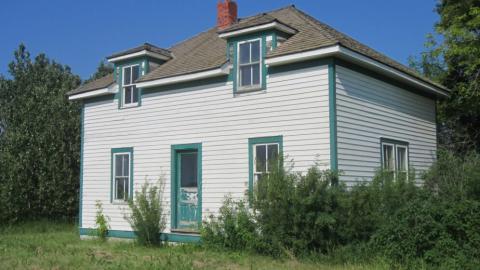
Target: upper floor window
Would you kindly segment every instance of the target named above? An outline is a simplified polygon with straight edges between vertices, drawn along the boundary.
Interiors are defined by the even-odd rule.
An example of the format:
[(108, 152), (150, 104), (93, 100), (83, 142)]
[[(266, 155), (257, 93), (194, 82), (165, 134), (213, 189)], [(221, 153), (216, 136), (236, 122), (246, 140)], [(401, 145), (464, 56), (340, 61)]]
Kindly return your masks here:
[(127, 66), (123, 67), (123, 78), (122, 95), (123, 99), (122, 102), (124, 106), (127, 106), (134, 105), (138, 104), (138, 99), (139, 97), (138, 90), (135, 85), (134, 82), (138, 79), (139, 75), (139, 65), (130, 65), (132, 66)]
[(394, 178), (401, 177), (405, 179), (408, 177), (408, 144), (403, 142), (394, 141), (388, 140), (382, 140), (381, 144), (382, 150), (382, 168), (383, 170), (392, 174)]
[(239, 81), (238, 89), (243, 90), (256, 89), (261, 87), (261, 62), (262, 58), (261, 51), (261, 43), (259, 38), (254, 40), (246, 41), (238, 43), (239, 48), (238, 49), (238, 77)]

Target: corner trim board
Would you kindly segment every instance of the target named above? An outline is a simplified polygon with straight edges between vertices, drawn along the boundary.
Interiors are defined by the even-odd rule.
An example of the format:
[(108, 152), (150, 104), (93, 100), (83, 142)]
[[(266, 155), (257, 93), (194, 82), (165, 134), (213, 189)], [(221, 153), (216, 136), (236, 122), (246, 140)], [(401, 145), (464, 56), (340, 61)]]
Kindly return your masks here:
[(330, 140), (330, 169), (333, 171), (338, 171), (337, 134), (337, 123), (336, 100), (336, 68), (335, 59), (332, 58), (328, 66), (329, 91), (329, 118)]

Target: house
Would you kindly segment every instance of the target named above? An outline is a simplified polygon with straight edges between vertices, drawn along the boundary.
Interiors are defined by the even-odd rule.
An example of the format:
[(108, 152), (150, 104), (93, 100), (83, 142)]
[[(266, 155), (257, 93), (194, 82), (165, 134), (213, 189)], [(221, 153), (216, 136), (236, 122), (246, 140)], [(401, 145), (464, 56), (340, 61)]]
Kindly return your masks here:
[(109, 237), (133, 238), (132, 229), (124, 218), (126, 203), (146, 180), (155, 180), (162, 176), (166, 180), (163, 198), (168, 209), (167, 227), (161, 238), (170, 241), (191, 242), (200, 239), (196, 232), (202, 219), (217, 212), (227, 194), (242, 199), (261, 174), (269, 171), (268, 161), (281, 152), (293, 161), (293, 171), (304, 172), (316, 163), (322, 168), (341, 171), (340, 180), (349, 185), (371, 179), (377, 169), (382, 167), (396, 174), (415, 168), (418, 173), (427, 169), (435, 159), (437, 146), (436, 127), (436, 100), (447, 96), (449, 91), (399, 63), (322, 23), (292, 6), (237, 20), (237, 3), (227, 0), (218, 4), (217, 26), (166, 49), (147, 44), (106, 57), (114, 66), (114, 73), (81, 86), (69, 93), (69, 99), (82, 101), (80, 234), (85, 236), (95, 225), (95, 202), (101, 200), (105, 214), (111, 219)]

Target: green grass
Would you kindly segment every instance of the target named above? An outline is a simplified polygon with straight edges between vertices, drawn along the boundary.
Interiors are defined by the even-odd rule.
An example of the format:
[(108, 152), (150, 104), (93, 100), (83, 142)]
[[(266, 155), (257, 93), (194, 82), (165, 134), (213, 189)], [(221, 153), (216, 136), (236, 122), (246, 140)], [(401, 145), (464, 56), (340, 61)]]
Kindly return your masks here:
[(336, 270), (371, 269), (389, 269), (388, 265), (381, 262), (370, 264), (329, 263), (317, 258), (306, 260), (298, 260), (294, 258), (282, 259), (274, 259), (269, 257), (240, 253), (210, 250), (197, 245), (175, 245), (160, 247), (141, 247), (132, 242), (117, 241), (101, 242), (97, 240), (80, 240), (77, 229), (73, 225), (59, 224), (48, 222), (35, 222), (0, 229), (0, 269), (138, 269), (332, 269)]

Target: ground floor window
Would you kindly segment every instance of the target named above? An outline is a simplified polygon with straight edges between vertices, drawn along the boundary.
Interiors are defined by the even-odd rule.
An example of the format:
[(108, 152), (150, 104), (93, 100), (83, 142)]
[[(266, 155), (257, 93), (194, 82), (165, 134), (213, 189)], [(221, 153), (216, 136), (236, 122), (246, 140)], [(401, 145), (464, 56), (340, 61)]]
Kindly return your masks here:
[(408, 142), (399, 141), (385, 138), (381, 138), (381, 160), (382, 170), (388, 173), (391, 173), (394, 178), (401, 177), (408, 177), (408, 152), (409, 146)]
[(268, 137), (250, 138), (249, 141), (249, 182), (250, 190), (253, 186), (255, 181), (259, 180), (263, 174), (270, 172), (271, 168), (274, 164), (270, 163), (273, 161), (278, 161), (279, 154), (283, 152), (283, 136), (271, 136), (273, 137)]
[(133, 175), (133, 148), (117, 148), (112, 150), (112, 187), (111, 198), (112, 202), (126, 202), (130, 198), (133, 193), (132, 191)]

